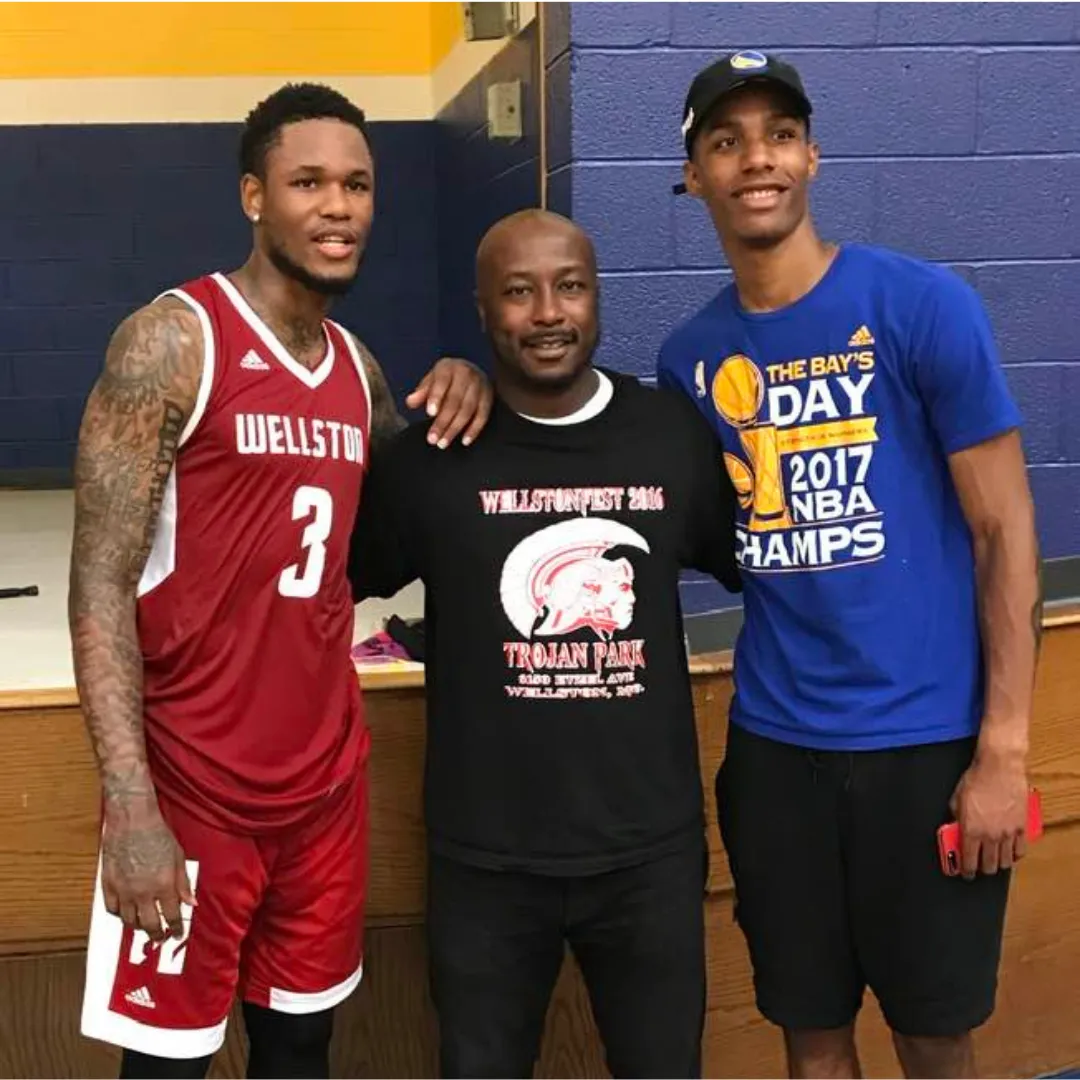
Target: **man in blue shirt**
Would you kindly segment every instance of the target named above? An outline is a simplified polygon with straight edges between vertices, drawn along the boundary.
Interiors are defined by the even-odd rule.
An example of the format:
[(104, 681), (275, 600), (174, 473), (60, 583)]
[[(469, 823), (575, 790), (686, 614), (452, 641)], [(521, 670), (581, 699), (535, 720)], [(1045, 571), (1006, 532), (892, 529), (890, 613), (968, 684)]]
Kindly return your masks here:
[[(740, 52), (714, 63), (695, 78), (684, 107), (685, 189), (705, 202), (735, 281), (669, 336), (659, 355), (658, 381), (687, 392), (713, 424), (740, 499), (737, 552), (744, 580), (745, 621), (735, 652), (735, 690), (726, 757), (717, 779), (718, 818), (736, 885), (738, 919), (748, 941), (761, 1013), (784, 1029), (791, 1076), (859, 1076), (853, 1025), (867, 985), (879, 998), (906, 1076), (974, 1076), (971, 1031), (992, 1014), (1011, 865), (1024, 853), (1028, 734), (1041, 615), (1037, 538), (1018, 425), (986, 316), (975, 292), (953, 271), (877, 247), (825, 242), (815, 231), (807, 203), (820, 152), (810, 138), (810, 102), (793, 67), (757, 52)], [(935, 831), (955, 816), (963, 835), (961, 876), (945, 876), (938, 862)]]

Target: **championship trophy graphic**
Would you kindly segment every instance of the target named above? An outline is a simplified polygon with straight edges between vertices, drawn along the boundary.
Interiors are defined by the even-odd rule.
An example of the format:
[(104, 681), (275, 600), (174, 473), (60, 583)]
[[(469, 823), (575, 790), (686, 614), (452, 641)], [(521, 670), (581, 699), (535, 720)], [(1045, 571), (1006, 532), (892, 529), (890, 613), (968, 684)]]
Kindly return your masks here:
[(712, 382), (712, 399), (718, 412), (738, 433), (747, 461), (729, 453), (724, 454), (725, 463), (742, 508), (752, 508), (748, 527), (750, 531), (759, 532), (790, 528), (792, 524), (784, 493), (779, 442), (775, 425), (756, 423), (764, 398), (764, 381), (758, 368), (746, 355), (734, 354), (723, 361)]

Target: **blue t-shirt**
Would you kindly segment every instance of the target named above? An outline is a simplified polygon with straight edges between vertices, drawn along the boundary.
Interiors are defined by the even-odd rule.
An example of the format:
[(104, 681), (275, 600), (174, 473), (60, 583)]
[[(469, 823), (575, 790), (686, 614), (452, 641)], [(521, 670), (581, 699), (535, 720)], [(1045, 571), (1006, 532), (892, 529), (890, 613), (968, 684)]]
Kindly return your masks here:
[(949, 471), (947, 456), (1020, 425), (1019, 413), (1009, 393), (986, 315), (975, 291), (952, 271), (883, 249), (853, 244), (842, 247), (822, 280), (804, 297), (782, 310), (761, 314), (744, 312), (731, 286), (670, 335), (659, 352), (658, 382), (689, 394), (716, 429), (739, 500), (737, 549), (744, 582), (744, 624), (736, 646), (733, 721), (765, 737), (817, 749), (858, 750), (930, 743), (973, 735), (980, 724), (984, 690), (972, 541)]

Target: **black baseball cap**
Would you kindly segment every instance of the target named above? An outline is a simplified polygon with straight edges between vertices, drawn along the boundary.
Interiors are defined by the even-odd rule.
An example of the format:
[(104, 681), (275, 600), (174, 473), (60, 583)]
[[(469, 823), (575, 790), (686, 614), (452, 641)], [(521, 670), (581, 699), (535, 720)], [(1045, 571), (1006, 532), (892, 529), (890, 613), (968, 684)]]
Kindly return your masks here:
[(682, 127), (686, 155), (690, 157), (694, 141), (710, 114), (723, 97), (734, 90), (754, 82), (768, 82), (786, 89), (796, 104), (802, 118), (807, 120), (812, 112), (812, 107), (799, 75), (795, 68), (774, 56), (750, 50), (733, 53), (715, 62), (698, 73), (691, 85), (684, 105)]

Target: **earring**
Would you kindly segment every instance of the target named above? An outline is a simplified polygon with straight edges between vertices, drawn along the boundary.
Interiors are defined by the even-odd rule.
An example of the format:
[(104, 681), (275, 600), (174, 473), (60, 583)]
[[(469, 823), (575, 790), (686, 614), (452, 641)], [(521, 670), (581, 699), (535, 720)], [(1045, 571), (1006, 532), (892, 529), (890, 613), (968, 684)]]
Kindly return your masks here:
[(257, 224), (260, 219), (260, 214), (257, 212), (253, 214), (251, 219), (253, 223)]

